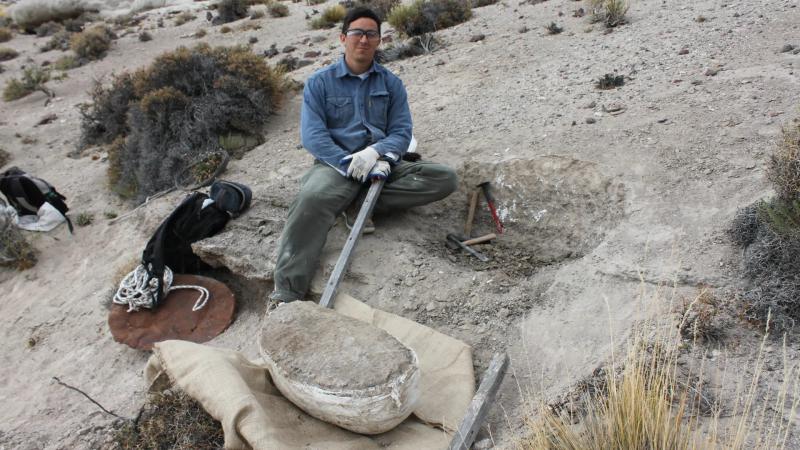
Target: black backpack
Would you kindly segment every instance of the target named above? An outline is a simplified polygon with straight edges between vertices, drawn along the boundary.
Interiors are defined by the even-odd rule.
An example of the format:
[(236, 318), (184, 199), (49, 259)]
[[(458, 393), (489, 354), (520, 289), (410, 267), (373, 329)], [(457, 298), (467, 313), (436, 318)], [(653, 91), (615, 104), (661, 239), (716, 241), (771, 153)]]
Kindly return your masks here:
[(209, 194), (219, 208), (229, 213), (232, 218), (237, 217), (250, 207), (252, 196), (252, 190), (247, 186), (239, 183), (223, 180), (217, 180), (211, 185)]
[(210, 196), (199, 192), (194, 192), (182, 201), (176, 208), (161, 224), (148, 242), (142, 256), (142, 264), (148, 273), (148, 284), (151, 279), (156, 278), (159, 285), (152, 303), (155, 308), (163, 299), (163, 278), (166, 265), (175, 273), (195, 273), (210, 267), (194, 254), (191, 248), (192, 243), (214, 235), (224, 228), (230, 217), (228, 213), (220, 208), (213, 202), (208, 201)]
[(46, 202), (50, 204), (62, 214), (67, 222), (70, 233), (73, 233), (73, 226), (66, 214), (69, 209), (65, 202), (66, 197), (59, 193), (54, 187), (44, 180), (31, 176), (15, 166), (7, 170), (0, 175), (0, 190), (8, 200), (9, 204), (14, 207), (20, 216), (31, 215), (37, 215), (40, 207)]

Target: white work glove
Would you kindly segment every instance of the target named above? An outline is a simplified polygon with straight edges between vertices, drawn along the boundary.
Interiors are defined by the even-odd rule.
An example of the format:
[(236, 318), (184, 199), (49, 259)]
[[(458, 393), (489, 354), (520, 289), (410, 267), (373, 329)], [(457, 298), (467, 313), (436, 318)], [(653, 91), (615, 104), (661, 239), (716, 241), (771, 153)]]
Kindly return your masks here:
[(380, 156), (379, 153), (370, 146), (360, 151), (342, 158), (341, 165), (349, 162), (346, 174), (346, 176), (362, 182), (366, 181), (372, 169)]
[(382, 179), (387, 179), (390, 173), (391, 169), (390, 164), (386, 161), (377, 161), (373, 167), (369, 174), (369, 180)]

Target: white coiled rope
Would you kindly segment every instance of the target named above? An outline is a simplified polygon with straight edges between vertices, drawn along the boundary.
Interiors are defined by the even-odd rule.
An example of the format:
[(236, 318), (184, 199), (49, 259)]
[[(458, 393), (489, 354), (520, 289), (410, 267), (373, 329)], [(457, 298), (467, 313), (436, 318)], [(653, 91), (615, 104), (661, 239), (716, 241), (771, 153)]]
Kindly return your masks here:
[[(156, 297), (156, 292), (158, 288), (158, 280), (155, 276), (148, 281), (148, 273), (145, 267), (141, 264), (124, 277), (113, 299), (114, 304), (129, 305), (128, 312), (137, 311), (141, 308), (153, 309), (153, 301)], [(198, 311), (204, 307), (210, 295), (207, 289), (201, 286), (195, 285), (184, 285), (172, 286), (173, 276), (172, 270), (165, 266), (164, 270), (163, 285), (163, 296), (165, 297), (170, 291), (180, 289), (194, 289), (200, 291), (200, 296), (193, 306), (192, 311)]]

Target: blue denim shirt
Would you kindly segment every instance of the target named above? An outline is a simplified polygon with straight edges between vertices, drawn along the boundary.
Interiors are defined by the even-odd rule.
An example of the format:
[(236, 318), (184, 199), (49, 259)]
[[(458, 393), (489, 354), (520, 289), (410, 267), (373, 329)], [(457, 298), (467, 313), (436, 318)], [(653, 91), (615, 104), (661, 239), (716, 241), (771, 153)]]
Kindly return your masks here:
[(343, 56), (338, 62), (316, 72), (307, 81), (304, 89), (301, 116), (301, 137), (303, 146), (316, 158), (341, 171), (344, 167), (340, 165), (341, 159), (350, 154), (371, 146), (381, 155), (392, 154), (386, 159), (399, 158), (407, 151), (412, 135), (412, 122), (406, 91), (400, 79), (385, 68), (376, 63), (367, 71), (368, 76), (364, 79), (350, 73)]

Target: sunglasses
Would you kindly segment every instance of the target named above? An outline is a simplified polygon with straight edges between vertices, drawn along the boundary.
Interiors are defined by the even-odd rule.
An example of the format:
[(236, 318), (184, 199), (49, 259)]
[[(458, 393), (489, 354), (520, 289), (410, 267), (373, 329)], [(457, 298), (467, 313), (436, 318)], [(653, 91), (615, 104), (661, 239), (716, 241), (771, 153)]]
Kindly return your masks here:
[(347, 37), (354, 37), (359, 40), (364, 36), (367, 36), (368, 40), (375, 40), (379, 39), (380, 35), (379, 31), (373, 30), (366, 30), (355, 28), (350, 29), (345, 33)]

